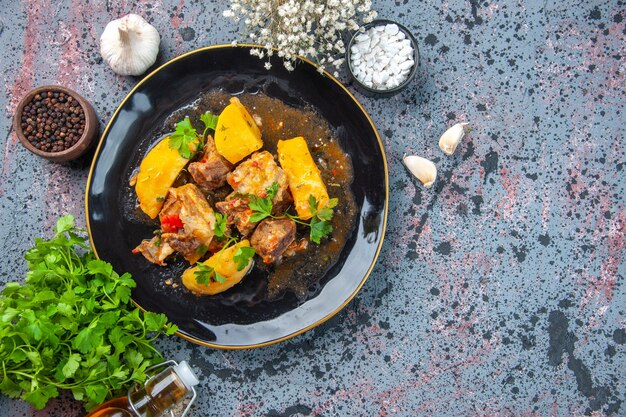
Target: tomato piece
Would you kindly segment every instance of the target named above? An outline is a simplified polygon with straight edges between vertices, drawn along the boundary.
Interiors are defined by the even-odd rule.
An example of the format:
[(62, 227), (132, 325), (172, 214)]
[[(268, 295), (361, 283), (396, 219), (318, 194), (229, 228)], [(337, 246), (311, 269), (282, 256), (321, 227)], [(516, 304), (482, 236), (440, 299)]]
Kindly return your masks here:
[(166, 233), (176, 233), (178, 230), (183, 228), (184, 226), (178, 214), (173, 214), (164, 216), (161, 220), (162, 231)]

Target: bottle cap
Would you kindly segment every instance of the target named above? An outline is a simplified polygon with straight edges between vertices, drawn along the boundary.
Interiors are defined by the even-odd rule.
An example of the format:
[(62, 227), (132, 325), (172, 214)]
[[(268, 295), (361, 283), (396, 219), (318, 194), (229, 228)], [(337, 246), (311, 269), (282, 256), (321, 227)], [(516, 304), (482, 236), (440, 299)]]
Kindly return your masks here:
[(199, 381), (195, 374), (186, 361), (181, 361), (178, 365), (174, 366), (174, 370), (180, 378), (186, 387), (190, 390), (191, 388), (199, 383)]

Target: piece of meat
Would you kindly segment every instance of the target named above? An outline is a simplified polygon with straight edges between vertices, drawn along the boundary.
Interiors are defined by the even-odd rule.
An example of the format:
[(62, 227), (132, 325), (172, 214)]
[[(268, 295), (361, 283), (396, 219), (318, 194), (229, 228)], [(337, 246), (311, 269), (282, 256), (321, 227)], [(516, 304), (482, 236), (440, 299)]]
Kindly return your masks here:
[(257, 254), (262, 258), (265, 263), (270, 263), (274, 262), (282, 256), (283, 252), (294, 242), (296, 234), (296, 225), (294, 221), (290, 219), (264, 219), (258, 226), (252, 235), (250, 241), (251, 246), (253, 246)]
[(248, 206), (251, 195), (263, 198), (267, 198), (267, 191), (274, 183), (278, 183), (278, 189), (273, 201), (272, 215), (282, 214), (293, 200), (288, 188), (287, 178), (283, 170), (277, 164), (272, 154), (266, 151), (254, 152), (249, 158), (236, 167), (234, 171), (227, 175), (227, 181), (234, 191), (226, 197), (225, 201), (216, 203), (216, 208), (226, 216), (228, 225), (235, 225), (242, 235), (246, 236), (253, 230), (257, 223), (251, 223), (250, 218), (254, 212)]
[(227, 175), (227, 182), (233, 188), (234, 192), (243, 195), (251, 194), (263, 198), (267, 197), (267, 190), (274, 183), (278, 183), (278, 190), (273, 200), (273, 214), (279, 213), (285, 210), (293, 200), (289, 191), (287, 177), (284, 171), (276, 162), (272, 154), (266, 151), (254, 152), (247, 160), (237, 166), (234, 171)]
[(186, 260), (194, 264), (205, 254), (214, 236), (215, 215), (213, 210), (200, 190), (195, 185), (190, 183), (177, 188), (170, 189), (162, 210), (159, 215), (163, 232), (161, 236), (162, 241), (170, 246), (177, 252), (181, 253)]
[(239, 232), (245, 237), (253, 230), (257, 223), (249, 221), (253, 213), (253, 212), (248, 205), (250, 201), (249, 197), (241, 195), (237, 193), (232, 193), (222, 202), (215, 203), (217, 209), (226, 216), (226, 221), (228, 225), (235, 225)]
[(166, 265), (164, 260), (175, 251), (168, 243), (164, 242), (158, 235), (149, 240), (145, 238), (132, 252), (135, 254), (140, 253), (150, 262), (162, 266)]
[(233, 170), (233, 165), (221, 156), (218, 152), (212, 137), (208, 135), (204, 148), (202, 156), (199, 161), (190, 163), (188, 167), (188, 171), (191, 175), (194, 181), (202, 188), (208, 191), (221, 187), (226, 183), (226, 176)]

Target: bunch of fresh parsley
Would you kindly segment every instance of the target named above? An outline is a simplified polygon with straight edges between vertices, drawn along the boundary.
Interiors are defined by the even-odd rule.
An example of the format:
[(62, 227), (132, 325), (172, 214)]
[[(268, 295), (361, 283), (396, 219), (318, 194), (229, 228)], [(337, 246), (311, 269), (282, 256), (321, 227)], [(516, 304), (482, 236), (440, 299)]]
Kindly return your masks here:
[[(201, 151), (207, 131), (210, 129), (214, 130), (217, 126), (218, 116), (208, 112), (201, 114), (200, 118), (206, 127), (201, 137), (191, 123), (189, 117), (186, 117), (175, 125), (175, 131), (170, 135), (169, 142), (169, 148), (178, 150), (181, 156), (190, 160), (196, 153)], [(199, 141), (199, 147), (197, 143), (195, 143)]]
[(309, 205), (312, 216), (309, 222), (302, 221), (299, 217), (286, 213), (280, 216), (272, 215), (273, 205), (273, 200), (278, 190), (278, 183), (274, 182), (271, 186), (266, 189), (267, 194), (265, 198), (261, 198), (257, 196), (251, 195), (250, 198), (249, 208), (253, 211), (250, 221), (257, 222), (262, 220), (268, 217), (276, 219), (283, 218), (289, 218), (300, 224), (304, 225), (310, 228), (310, 240), (315, 243), (320, 244), (322, 238), (327, 236), (334, 231), (330, 222), (334, 213), (334, 208), (338, 203), (338, 198), (331, 198), (325, 207), (319, 209), (317, 199), (312, 195), (309, 196)]
[(164, 315), (141, 311), (130, 303), (131, 289), (136, 285), (129, 274), (118, 275), (107, 262), (96, 259), (81, 231), (75, 228), (73, 216), (67, 215), (57, 221), (55, 234), (50, 240), (36, 239), (35, 246), (25, 254), (29, 269), (25, 284), (8, 283), (0, 296), (0, 359), (2, 363), (0, 391), (10, 397), (20, 397), (39, 409), (43, 408), (49, 399), (59, 395), (59, 389), (71, 390), (75, 399), (85, 401), (87, 410), (114, 395), (121, 395), (132, 383), (143, 383), (146, 378), (145, 370), (149, 366), (162, 362), (162, 357), (152, 343), (162, 332), (171, 336), (178, 328), (169, 323)]

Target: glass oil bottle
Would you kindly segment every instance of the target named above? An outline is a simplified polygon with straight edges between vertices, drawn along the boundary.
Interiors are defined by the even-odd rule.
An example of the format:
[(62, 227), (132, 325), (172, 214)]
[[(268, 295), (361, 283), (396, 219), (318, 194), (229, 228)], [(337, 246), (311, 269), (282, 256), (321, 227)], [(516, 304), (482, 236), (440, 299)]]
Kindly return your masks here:
[(196, 392), (194, 388), (199, 382), (196, 376), (187, 363), (183, 360), (179, 364), (174, 361), (167, 361), (155, 367), (169, 366), (158, 374), (149, 378), (143, 388), (132, 387), (126, 396), (113, 399), (92, 410), (86, 417), (157, 417), (164, 416), (167, 411), (178, 404), (192, 391), (193, 397), (180, 417), (185, 416), (196, 397)]

